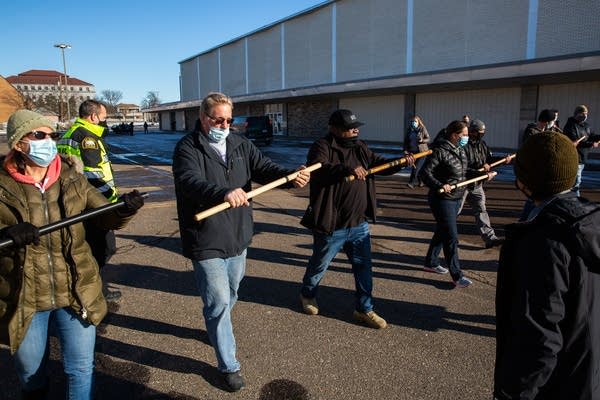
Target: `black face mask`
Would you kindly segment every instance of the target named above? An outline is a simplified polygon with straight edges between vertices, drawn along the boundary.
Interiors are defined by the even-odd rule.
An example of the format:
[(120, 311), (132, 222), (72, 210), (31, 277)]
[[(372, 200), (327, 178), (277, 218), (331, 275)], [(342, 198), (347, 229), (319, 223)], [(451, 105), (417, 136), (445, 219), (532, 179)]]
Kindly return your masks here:
[(342, 147), (347, 148), (352, 148), (356, 146), (357, 145), (358, 137), (354, 136), (356, 137), (343, 138), (339, 137), (335, 137), (336, 142)]
[(105, 119), (104, 121), (100, 121), (98, 122), (98, 126), (105, 127), (103, 128), (108, 128), (108, 125)]

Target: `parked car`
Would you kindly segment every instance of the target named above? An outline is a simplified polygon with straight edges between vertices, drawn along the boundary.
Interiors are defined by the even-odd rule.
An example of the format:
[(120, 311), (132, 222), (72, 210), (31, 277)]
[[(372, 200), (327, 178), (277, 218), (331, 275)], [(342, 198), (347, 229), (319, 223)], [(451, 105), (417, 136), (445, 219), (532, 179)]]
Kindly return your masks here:
[(124, 122), (117, 125), (113, 125), (111, 128), (114, 133), (117, 134), (128, 134), (132, 136), (134, 135), (133, 130), (134, 132), (134, 126), (133, 122), (129, 123)]
[(245, 129), (245, 136), (252, 141), (256, 143), (263, 143), (266, 145), (270, 145), (273, 139), (273, 127), (271, 119), (267, 116), (250, 116), (246, 118)]
[(246, 128), (245, 130), (245, 128), (247, 116), (233, 116), (233, 121), (230, 125), (230, 130), (241, 135), (245, 135)]

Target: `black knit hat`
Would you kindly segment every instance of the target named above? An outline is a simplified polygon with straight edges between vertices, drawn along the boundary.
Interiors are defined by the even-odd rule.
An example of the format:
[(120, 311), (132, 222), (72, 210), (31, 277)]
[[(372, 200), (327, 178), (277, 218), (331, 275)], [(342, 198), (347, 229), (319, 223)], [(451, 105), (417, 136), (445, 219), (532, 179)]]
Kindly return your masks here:
[(569, 189), (573, 187), (578, 169), (578, 155), (574, 145), (565, 135), (556, 132), (546, 131), (530, 137), (517, 152), (514, 168), (515, 176), (531, 191), (533, 199), (542, 199)]

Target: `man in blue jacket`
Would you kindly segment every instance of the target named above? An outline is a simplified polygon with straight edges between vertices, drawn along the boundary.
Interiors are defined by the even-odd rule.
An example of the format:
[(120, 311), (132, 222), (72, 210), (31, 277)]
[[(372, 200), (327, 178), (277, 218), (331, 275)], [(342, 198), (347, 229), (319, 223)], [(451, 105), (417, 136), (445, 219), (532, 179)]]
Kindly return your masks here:
[(536, 204), (526, 221), (509, 225), (506, 230), (506, 240), (501, 250), (497, 281), (496, 309), (497, 343), (494, 382), (494, 395), (496, 399), (600, 399), (600, 393), (600, 255), (600, 206), (578, 197), (571, 190), (578, 171), (578, 154), (572, 143), (566, 136), (549, 131), (531, 136), (518, 151), (514, 167), (517, 187)]
[[(245, 271), (246, 250), (251, 241), (253, 232), (252, 210), (247, 194), (251, 189), (252, 181), (264, 184), (295, 172), (283, 168), (266, 157), (247, 139), (235, 134), (229, 134), (229, 128), (232, 122), (233, 103), (229, 97), (221, 93), (211, 93), (202, 100), (198, 130), (185, 136), (178, 143), (173, 154), (173, 169), (180, 229), (184, 256), (192, 260), (198, 286), (204, 304), (203, 313), (209, 338), (215, 350), (219, 369), (229, 390), (238, 391), (245, 385), (240, 370), (240, 364), (236, 357), (236, 348), (230, 314), (237, 299), (237, 292)], [(227, 201), (232, 207), (198, 222), (194, 218), (196, 213)], [(297, 177), (289, 186), (302, 187), (308, 183), (310, 174), (300, 171)]]

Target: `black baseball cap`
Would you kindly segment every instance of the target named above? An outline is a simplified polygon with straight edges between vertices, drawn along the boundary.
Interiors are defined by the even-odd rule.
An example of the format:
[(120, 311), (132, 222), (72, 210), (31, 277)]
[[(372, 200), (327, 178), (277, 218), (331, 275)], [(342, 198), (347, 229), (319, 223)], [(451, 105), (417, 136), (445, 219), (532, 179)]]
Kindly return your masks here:
[(360, 126), (364, 125), (364, 123), (358, 120), (356, 116), (350, 110), (344, 109), (339, 109), (332, 113), (329, 119), (329, 125), (334, 126), (340, 128), (349, 129), (356, 128)]

